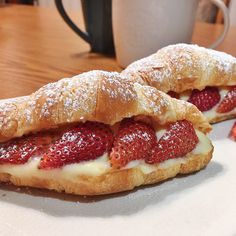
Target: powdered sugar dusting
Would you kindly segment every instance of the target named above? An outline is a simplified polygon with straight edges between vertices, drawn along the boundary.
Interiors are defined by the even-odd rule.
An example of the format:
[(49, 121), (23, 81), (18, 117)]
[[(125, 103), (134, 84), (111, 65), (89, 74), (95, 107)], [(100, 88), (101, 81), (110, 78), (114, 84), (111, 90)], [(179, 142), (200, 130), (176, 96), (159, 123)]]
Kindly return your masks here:
[[(96, 96), (99, 79), (103, 76), (105, 72), (99, 71), (93, 71), (85, 73), (70, 78), (66, 78), (54, 83), (49, 84), (45, 86), (38, 91), (33, 95), (33, 102), (31, 105), (36, 107), (36, 113), (41, 117), (54, 116), (55, 119), (59, 118), (63, 116), (67, 117), (67, 121), (71, 121), (78, 111), (84, 116), (89, 113), (94, 109), (94, 104), (96, 101)], [(56, 113), (52, 114), (51, 110), (56, 111)], [(37, 110), (38, 104), (41, 109)], [(43, 101), (43, 106), (39, 103)]]
[(106, 79), (101, 81), (101, 92), (106, 93), (108, 97), (109, 97), (112, 99), (117, 99), (117, 98), (123, 102), (127, 102), (133, 100), (136, 96), (133, 91), (133, 85), (127, 78), (123, 77), (118, 73), (116, 72), (111, 73), (107, 74)]
[(12, 104), (7, 103), (9, 102), (4, 102), (0, 104), (0, 128), (2, 128), (4, 124), (6, 124), (10, 119), (9, 115), (8, 117), (8, 113), (9, 113), (15, 109), (15, 106)]
[(209, 53), (217, 62), (217, 65), (219, 70), (224, 72), (225, 73), (233, 73), (234, 68), (236, 64), (236, 58), (235, 58), (230, 55), (226, 53), (213, 50), (212, 51), (210, 48)]
[(139, 60), (133, 63), (127, 67), (127, 68), (121, 73), (125, 75), (130, 74), (136, 76), (141, 76), (141, 78), (145, 80), (145, 74), (143, 73), (149, 73), (149, 76), (154, 78), (159, 82), (163, 81), (162, 80), (171, 76), (171, 69), (168, 63), (160, 58), (155, 55), (157, 54), (153, 54), (145, 58)]
[[(211, 86), (211, 80), (209, 80), (209, 76), (213, 68), (221, 76), (225, 76), (226, 80), (222, 80), (223, 85), (227, 85), (227, 79), (230, 83), (232, 76), (235, 72), (236, 68), (236, 59), (230, 55), (225, 53), (195, 45), (185, 44), (177, 44), (175, 45), (171, 45), (161, 49), (156, 53), (135, 62), (128, 66), (121, 74), (128, 75), (138, 78), (142, 78), (148, 84), (155, 85), (157, 88), (166, 92), (172, 89), (177, 90), (180, 85), (190, 90), (192, 85), (191, 81), (195, 80), (200, 80), (204, 86)], [(180, 84), (184, 81), (184, 85)], [(190, 81), (188, 84), (187, 80)]]
[[(215, 60), (216, 64), (215, 66), (221, 71), (225, 73), (231, 73), (236, 63), (236, 58), (224, 52), (218, 51), (211, 49), (204, 48), (197, 45), (185, 44), (178, 44), (174, 45), (171, 45), (167, 47), (162, 49), (163, 51), (165, 50), (170, 52), (171, 53), (177, 58), (185, 57), (187, 62), (187, 66), (191, 66), (191, 58), (190, 54), (195, 53), (199, 54), (203, 53), (209, 56), (214, 60)], [(205, 63), (207, 63), (207, 58), (205, 58)], [(174, 54), (179, 54), (177, 55)]]
[(134, 99), (135, 95), (130, 82), (124, 78), (122, 78), (118, 72), (94, 71), (90, 71), (70, 78), (66, 78), (54, 83), (50, 83), (44, 86), (33, 94), (20, 100), (5, 102), (4, 104), (0, 104), (0, 128), (5, 124), (14, 119), (28, 130), (34, 129), (42, 121), (47, 125), (47, 121), (53, 124), (58, 124), (68, 122), (82, 121), (93, 115), (95, 111), (97, 101), (98, 91), (107, 94), (106, 96), (110, 99), (116, 99), (118, 98), (124, 102)]
[(143, 91), (143, 95), (144, 95), (147, 101), (147, 104), (145, 104), (145, 108), (146, 108), (152, 111), (155, 115), (160, 115), (164, 110), (164, 114), (166, 112), (166, 108), (170, 106), (168, 96), (152, 87), (146, 86), (142, 86), (138, 84), (135, 84), (135, 87), (139, 90)]
[[(0, 128), (1, 130), (4, 125), (8, 124), (8, 122), (12, 121), (12, 115), (16, 113), (17, 109), (17, 108), (19, 105), (20, 104), (26, 101), (27, 101), (28, 97), (19, 97), (21, 98), (17, 98), (9, 100), (2, 100), (0, 103)], [(29, 116), (29, 115), (26, 110), (22, 109), (21, 112), (20, 116), (24, 117), (26, 120)], [(14, 118), (17, 119), (17, 118), (18, 117)]]

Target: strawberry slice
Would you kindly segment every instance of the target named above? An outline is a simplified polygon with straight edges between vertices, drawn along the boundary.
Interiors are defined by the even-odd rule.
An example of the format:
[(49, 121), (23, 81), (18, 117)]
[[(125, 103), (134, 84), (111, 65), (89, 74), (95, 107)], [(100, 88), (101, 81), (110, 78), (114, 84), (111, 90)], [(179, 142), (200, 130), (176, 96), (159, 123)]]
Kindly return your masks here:
[(147, 163), (152, 164), (158, 163), (166, 160), (185, 156), (185, 155), (193, 150), (196, 146), (199, 141), (195, 131), (192, 124), (189, 121), (185, 120), (181, 120), (183, 121), (178, 121), (174, 123), (170, 124), (168, 128), (157, 144), (153, 151), (153, 154), (147, 159), (146, 160)]
[(229, 136), (232, 140), (236, 141), (236, 121), (233, 126), (229, 135)]
[(22, 139), (17, 139), (13, 141), (10, 141), (6, 143), (0, 145), (0, 164), (23, 164), (27, 162), (29, 158), (33, 156), (37, 153), (38, 149), (33, 140), (30, 140), (29, 138), (26, 138)]
[(42, 154), (42, 153), (48, 146), (52, 141), (52, 136), (51, 136), (47, 134), (38, 134), (36, 135), (31, 135), (27, 137), (17, 138), (17, 139), (0, 144), (0, 164), (23, 164), (27, 162), (31, 157)]
[(113, 168), (119, 168), (123, 167), (131, 161), (134, 160), (144, 159), (150, 154), (152, 149), (156, 144), (157, 140), (154, 129), (147, 124), (140, 121), (135, 121), (131, 119), (126, 119), (121, 125), (118, 131), (114, 141), (114, 145), (112, 151), (110, 155), (110, 161)]
[(233, 86), (231, 89), (225, 96), (217, 108), (217, 112), (220, 113), (224, 113), (232, 111), (236, 106), (236, 86)]
[(49, 169), (58, 168), (63, 166), (67, 164), (78, 163), (84, 161), (93, 160), (101, 156), (106, 152), (110, 151), (112, 146), (113, 140), (113, 135), (108, 125), (103, 124), (95, 122), (87, 122), (83, 124), (80, 124), (76, 127), (66, 131), (62, 134), (61, 138), (51, 145), (48, 152), (44, 154), (38, 168)]
[(189, 99), (187, 101), (193, 104), (202, 112), (210, 110), (213, 107), (220, 101), (220, 96), (218, 88), (214, 87), (206, 87), (206, 88), (200, 91), (195, 89), (193, 90)]

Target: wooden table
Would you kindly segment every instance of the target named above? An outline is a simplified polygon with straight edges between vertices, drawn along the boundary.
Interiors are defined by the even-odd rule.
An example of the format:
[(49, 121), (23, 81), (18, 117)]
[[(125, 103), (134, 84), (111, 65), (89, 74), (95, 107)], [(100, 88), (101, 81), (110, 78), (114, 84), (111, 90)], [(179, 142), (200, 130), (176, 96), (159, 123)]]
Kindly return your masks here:
[[(29, 94), (37, 89), (44, 84), (66, 77), (86, 71), (94, 69), (113, 70), (121, 70), (114, 58), (106, 57), (102, 55), (89, 53), (89, 46), (74, 33), (63, 21), (55, 9), (51, 9), (29, 6), (23, 6), (11, 5), (0, 8), (0, 99), (25, 95)], [(212, 25), (204, 23), (197, 23), (193, 38), (193, 42), (206, 46), (210, 44), (215, 39), (222, 29), (222, 25)], [(229, 32), (225, 40), (218, 49), (232, 54), (236, 57), (236, 48), (234, 43), (236, 38), (236, 27), (231, 27)]]

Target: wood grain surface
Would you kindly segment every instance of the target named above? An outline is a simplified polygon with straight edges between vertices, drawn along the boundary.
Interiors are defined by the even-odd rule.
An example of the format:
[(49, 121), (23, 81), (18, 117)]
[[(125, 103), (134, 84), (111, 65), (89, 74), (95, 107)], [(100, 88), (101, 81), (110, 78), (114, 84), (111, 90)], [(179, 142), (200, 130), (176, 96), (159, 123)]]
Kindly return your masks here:
[[(89, 53), (89, 46), (72, 31), (63, 21), (55, 9), (49, 9), (40, 7), (26, 6), (11, 5), (0, 8), (0, 99), (26, 95), (31, 93), (46, 83), (52, 82), (64, 77), (68, 77), (82, 72), (94, 69), (101, 69), (110, 71), (115, 70), (122, 70), (116, 62), (115, 58), (110, 58), (100, 54)], [(204, 23), (197, 23), (193, 37), (193, 42), (205, 46), (209, 45), (218, 36), (222, 29), (222, 25), (212, 25)], [(236, 48), (234, 44), (236, 36), (236, 28), (231, 27), (229, 32), (225, 40), (218, 49), (232, 54), (236, 57)], [(82, 24), (81, 18), (81, 13), (72, 13), (73, 18), (77, 19), (77, 14), (79, 19), (79, 23)]]

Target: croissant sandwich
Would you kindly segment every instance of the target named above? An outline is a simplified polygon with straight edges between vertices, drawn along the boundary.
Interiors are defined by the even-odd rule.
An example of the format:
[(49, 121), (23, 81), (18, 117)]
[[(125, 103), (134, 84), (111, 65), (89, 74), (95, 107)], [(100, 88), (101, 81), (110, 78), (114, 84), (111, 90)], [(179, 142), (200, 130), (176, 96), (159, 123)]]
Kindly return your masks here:
[(150, 85), (176, 98), (188, 101), (198, 107), (199, 110), (207, 117), (208, 121), (212, 123), (236, 117), (236, 58), (233, 57), (225, 53), (197, 46), (198, 45), (178, 44), (165, 47), (161, 49), (154, 54), (133, 63), (126, 68), (122, 73), (125, 76), (133, 77), (141, 83)]
[(135, 82), (115, 72), (91, 71), (44, 86), (30, 96), (0, 103), (0, 182), (10, 182), (15, 185), (51, 189), (56, 191), (82, 195), (95, 195), (119, 192), (133, 189), (137, 186), (156, 183), (180, 174), (185, 174), (197, 171), (206, 166), (212, 157), (213, 146), (205, 134), (212, 129), (206, 119), (198, 109), (190, 103), (172, 98), (168, 95), (152, 87)]

